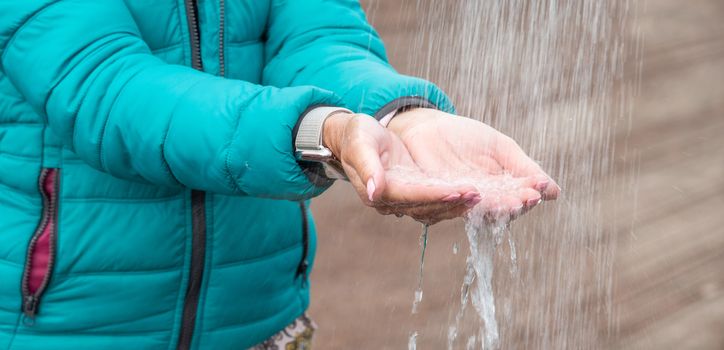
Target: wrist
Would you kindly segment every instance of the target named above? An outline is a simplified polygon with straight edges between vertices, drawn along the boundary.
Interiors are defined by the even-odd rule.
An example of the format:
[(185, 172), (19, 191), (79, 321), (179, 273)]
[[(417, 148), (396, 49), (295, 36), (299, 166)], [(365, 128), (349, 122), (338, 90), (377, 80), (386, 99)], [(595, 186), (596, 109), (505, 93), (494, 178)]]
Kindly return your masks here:
[(340, 112), (341, 113), (336, 113), (328, 117), (324, 122), (322, 135), (322, 144), (331, 151), (336, 158), (340, 160), (342, 143), (345, 133), (345, 131), (350, 121), (356, 116), (350, 113)]
[(440, 118), (440, 114), (441, 112), (435, 109), (425, 108), (413, 108), (396, 114), (389, 122), (386, 128), (399, 135), (406, 130), (415, 125)]

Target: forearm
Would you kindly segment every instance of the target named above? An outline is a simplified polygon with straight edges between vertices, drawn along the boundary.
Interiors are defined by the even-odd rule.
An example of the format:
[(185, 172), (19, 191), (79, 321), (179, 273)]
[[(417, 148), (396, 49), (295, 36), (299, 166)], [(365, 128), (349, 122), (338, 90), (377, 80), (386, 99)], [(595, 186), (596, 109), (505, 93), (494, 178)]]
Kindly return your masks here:
[(154, 57), (142, 39), (124, 3), (120, 0), (108, 1), (75, 0), (56, 2), (39, 9), (3, 41), (2, 66), (9, 79), (35, 109), (46, 118), (50, 127), (74, 152), (91, 165), (114, 176), (145, 181), (164, 186), (182, 186), (221, 193), (292, 199), (309, 197), (318, 191), (305, 177), (294, 159), (291, 130), (303, 111), (311, 105), (340, 103), (332, 93), (311, 87), (281, 89), (215, 77), (186, 67), (168, 64)]

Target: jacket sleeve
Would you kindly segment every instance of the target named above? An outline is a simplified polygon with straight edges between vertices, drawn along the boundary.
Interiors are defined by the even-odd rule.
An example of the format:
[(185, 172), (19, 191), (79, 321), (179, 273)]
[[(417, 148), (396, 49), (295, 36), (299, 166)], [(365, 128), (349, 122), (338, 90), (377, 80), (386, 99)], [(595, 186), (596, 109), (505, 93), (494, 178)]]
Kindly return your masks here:
[(263, 83), (280, 87), (306, 85), (313, 85), (337, 93), (343, 100), (344, 106), (354, 111), (375, 115), (378, 119), (396, 108), (411, 104), (432, 105), (444, 111), (453, 112), (453, 106), (443, 92), (433, 84), (424, 80), (399, 74), (388, 64), (383, 43), (373, 28), (369, 25), (357, 0), (272, 0), (266, 51), (267, 62), (263, 76)]
[(265, 87), (241, 81), (220, 78), (182, 66), (168, 64), (154, 57), (142, 38), (129, 10), (121, 0), (22, 0), (0, 4), (0, 23), (14, 23), (0, 34), (1, 68), (13, 84), (49, 125), (77, 155), (94, 167), (118, 177), (142, 180), (163, 186), (182, 186), (218, 193), (257, 196), (284, 199), (300, 199), (316, 195), (323, 190), (310, 183), (293, 156), (292, 130), (300, 115), (310, 106), (322, 104), (339, 104), (339, 99), (331, 92), (308, 86), (285, 88)]

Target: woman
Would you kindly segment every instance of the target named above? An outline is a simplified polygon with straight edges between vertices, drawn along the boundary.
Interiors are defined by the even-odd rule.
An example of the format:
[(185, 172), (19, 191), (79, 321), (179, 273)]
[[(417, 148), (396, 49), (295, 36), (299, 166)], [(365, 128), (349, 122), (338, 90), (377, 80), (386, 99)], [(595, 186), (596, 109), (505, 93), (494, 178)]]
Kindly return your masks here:
[[(458, 216), (485, 199), (472, 185), (414, 185), (385, 176), (390, 168), (405, 167), (422, 177), (441, 169), (461, 169), (494, 175), (505, 171), (526, 179), (523, 187), (489, 207), (516, 213), (558, 194), (559, 188), (513, 141), (483, 124), (446, 114), (453, 111), (449, 99), (430, 82), (397, 74), (387, 62), (382, 43), (367, 22), (357, 0), (222, 0), (218, 1), (174, 0), (28, 0), (0, 2), (0, 315), (0, 348), (17, 349), (211, 349), (285, 346), (310, 336), (312, 323), (304, 314), (309, 302), (308, 274), (313, 260), (316, 235), (305, 201), (325, 190), (337, 176), (348, 178), (364, 203), (386, 214), (408, 215), (428, 223)], [(484, 150), (465, 157), (465, 149)]]

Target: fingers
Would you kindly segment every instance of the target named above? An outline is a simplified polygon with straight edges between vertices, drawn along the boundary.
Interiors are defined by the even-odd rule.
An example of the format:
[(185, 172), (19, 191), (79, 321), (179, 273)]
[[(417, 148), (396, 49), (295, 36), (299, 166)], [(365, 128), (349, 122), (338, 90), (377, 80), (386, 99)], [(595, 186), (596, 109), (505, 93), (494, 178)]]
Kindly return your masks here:
[(453, 219), (463, 216), (471, 208), (464, 204), (459, 204), (459, 205), (451, 207), (447, 210), (438, 212), (438, 215), (430, 215), (424, 211), (417, 212), (413, 212), (409, 214), (415, 220), (428, 225), (433, 225), (441, 221)]
[(385, 171), (380, 158), (379, 147), (374, 144), (362, 142), (357, 142), (358, 144), (353, 146), (354, 151), (344, 159), (343, 164), (346, 173), (360, 195), (367, 204), (379, 199), (386, 187), (385, 175)]
[(505, 216), (521, 210), (523, 207), (523, 203), (517, 196), (511, 195), (504, 195), (500, 196), (491, 196), (487, 197), (483, 196), (483, 198), (479, 205), (479, 209), (481, 209), (488, 215), (494, 217)]
[[(369, 200), (371, 196), (374, 200), (374, 194), (379, 192), (379, 188), (373, 178), (369, 178), (373, 181), (371, 185), (369, 180), (365, 183), (352, 167), (344, 166), (346, 175), (363, 203), (368, 206), (373, 206), (373, 200)], [(369, 194), (372, 193), (372, 196)], [(384, 179), (384, 173), (383, 176)]]
[[(377, 203), (374, 208), (381, 214), (386, 215), (408, 216), (420, 222), (432, 225), (438, 222), (463, 216), (474, 207), (483, 217), (486, 222), (491, 223), (514, 220), (531, 210), (542, 201), (542, 194), (537, 189), (523, 187), (517, 193), (502, 195), (488, 195), (462, 196), (451, 198), (445, 203), (439, 203), (423, 205), (409, 205)], [(532, 187), (535, 183), (535, 178), (526, 181)]]
[(561, 190), (560, 186), (554, 182), (553, 182), (547, 186), (542, 192), (542, 196), (544, 200), (553, 200), (557, 199), (560, 194)]
[(548, 177), (547, 175), (536, 162), (529, 158), (514, 140), (504, 135), (500, 134), (494, 147), (494, 153), (496, 158), (501, 165), (515, 176), (519, 177), (523, 177), (541, 175)]
[[(436, 204), (447, 205), (458, 200), (462, 202), (474, 200), (479, 195), (475, 187), (471, 185), (454, 185), (427, 183), (416, 183), (407, 179), (397, 179), (388, 177), (385, 170), (382, 166), (378, 156), (360, 147), (356, 155), (343, 164), (347, 176), (365, 205), (376, 207), (380, 205), (406, 207)], [(423, 177), (422, 172), (411, 175)]]
[(529, 209), (539, 204), (542, 199), (542, 196), (540, 192), (534, 189), (530, 188), (524, 188), (518, 191), (518, 198), (525, 209)]
[[(407, 179), (397, 179), (388, 177), (378, 158), (368, 151), (359, 151), (363, 154), (350, 158), (349, 163), (343, 164), (347, 175), (361, 199), (367, 206), (392, 205), (403, 207), (437, 204), (449, 204), (452, 200), (469, 201), (480, 196), (473, 185), (455, 185), (427, 183), (416, 183)], [(412, 176), (425, 176), (421, 173)], [(367, 159), (365, 162), (359, 159)]]
[(403, 179), (399, 179), (387, 178), (386, 190), (382, 192), (379, 200), (386, 204), (396, 204), (400, 205), (411, 204), (421, 205), (438, 204), (442, 204), (458, 197), (465, 197), (465, 200), (472, 200), (478, 193), (475, 187), (471, 185), (454, 185), (441, 183), (439, 184), (429, 184), (408, 182)]
[(537, 179), (538, 183), (533, 187), (541, 192), (543, 199), (550, 200), (556, 199), (560, 193), (561, 189), (549, 175), (545, 173), (539, 165), (525, 154), (525, 153), (514, 140), (504, 135), (500, 134), (495, 146), (495, 153), (497, 161), (508, 171), (513, 175), (517, 177), (533, 177)]
[(380, 213), (384, 215), (408, 216), (420, 222), (431, 225), (441, 221), (455, 218), (463, 216), (468, 210), (478, 204), (482, 199), (481, 195), (476, 192), (468, 192), (464, 194), (453, 194), (448, 196), (437, 202), (432, 202), (428, 204), (408, 204), (380, 202), (374, 204), (375, 209)]
[(431, 225), (444, 220), (452, 219), (463, 216), (474, 204), (460, 200), (449, 204), (435, 204), (414, 206), (408, 207), (390, 206), (382, 204), (374, 207), (379, 213), (385, 215), (408, 216), (420, 222)]
[(539, 193), (532, 189), (524, 189), (518, 196), (512, 195), (493, 196), (485, 197), (484, 195), (475, 197), (471, 200), (467, 200), (462, 197), (454, 202), (447, 204), (436, 204), (412, 206), (407, 207), (396, 205), (389, 205), (383, 204), (376, 206), (377, 211), (384, 215), (402, 215), (411, 217), (420, 222), (428, 224), (433, 224), (444, 220), (451, 219), (463, 216), (472, 209), (478, 211), (483, 217), (485, 221), (490, 223), (511, 220), (516, 218), (528, 211), (539, 202), (541, 197)]

